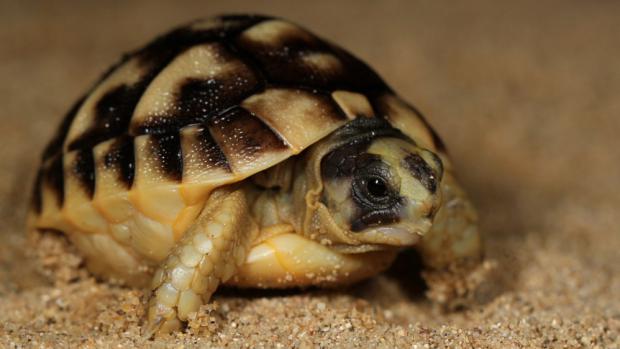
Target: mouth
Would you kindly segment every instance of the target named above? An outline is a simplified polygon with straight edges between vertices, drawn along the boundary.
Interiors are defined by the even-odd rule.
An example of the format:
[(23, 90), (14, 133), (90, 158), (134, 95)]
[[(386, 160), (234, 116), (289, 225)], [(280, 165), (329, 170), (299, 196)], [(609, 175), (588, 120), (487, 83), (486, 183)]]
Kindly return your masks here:
[(384, 226), (371, 229), (363, 233), (355, 233), (361, 244), (335, 244), (330, 247), (342, 253), (346, 253), (353, 254), (370, 252), (375, 251), (398, 250), (404, 247), (413, 246), (417, 244), (422, 238), (424, 234), (422, 230), (409, 227), (399, 226)]
[(414, 245), (419, 242), (423, 235), (422, 231), (403, 227), (394, 226), (390, 227), (378, 227), (364, 234), (365, 235), (372, 236), (373, 240), (380, 241), (382, 245), (401, 246), (409, 246)]
[(422, 232), (414, 231), (407, 229), (399, 227), (383, 227), (375, 229), (374, 234), (382, 237), (382, 239), (386, 245), (404, 246), (415, 245), (422, 237)]

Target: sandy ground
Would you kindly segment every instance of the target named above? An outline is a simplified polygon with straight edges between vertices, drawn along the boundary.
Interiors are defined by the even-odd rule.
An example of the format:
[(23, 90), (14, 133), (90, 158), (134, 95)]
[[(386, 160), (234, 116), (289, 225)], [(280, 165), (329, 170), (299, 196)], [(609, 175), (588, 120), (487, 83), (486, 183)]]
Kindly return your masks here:
[[(162, 2), (146, 1), (101, 3), (0, 1), (0, 251), (0, 347), (197, 347), (379, 347), (616, 348), (620, 347), (620, 185), (620, 97), (620, 45), (620, 3), (611, 1), (504, 2), (440, 3), (425, 1), (256, 2)], [(448, 314), (437, 312), (426, 299), (406, 258), (392, 271), (345, 290), (331, 291), (251, 292), (223, 291), (190, 322), (187, 332), (149, 342), (141, 340), (142, 292), (100, 283), (84, 274), (71, 283), (57, 283), (37, 274), (24, 254), (23, 235), (28, 195), (40, 151), (67, 108), (120, 53), (140, 45), (171, 26), (200, 16), (232, 11), (269, 13), (288, 17), (345, 46), (375, 67), (397, 91), (420, 108), (445, 140), (463, 182), (479, 208), (487, 255), (498, 266), (466, 309)]]

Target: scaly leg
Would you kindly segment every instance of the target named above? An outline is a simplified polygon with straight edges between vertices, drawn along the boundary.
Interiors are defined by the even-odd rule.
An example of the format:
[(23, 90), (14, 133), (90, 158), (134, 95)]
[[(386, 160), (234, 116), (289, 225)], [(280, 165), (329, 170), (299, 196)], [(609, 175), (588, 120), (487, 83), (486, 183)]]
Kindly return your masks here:
[(474, 208), (467, 198), (464, 192), (450, 173), (446, 173), (442, 182), (443, 205), (436, 215), (432, 228), (424, 237), (418, 249), (421, 255), (425, 268), (423, 275), (429, 287), (428, 296), (439, 304), (449, 307), (453, 307), (460, 304), (463, 299), (470, 295), (480, 281), (481, 272), (482, 248), (477, 223), (477, 215)]
[(229, 279), (245, 260), (248, 249), (258, 231), (258, 226), (251, 218), (244, 189), (225, 187), (213, 192), (207, 202), (205, 208), (154, 275), (152, 285), (153, 292), (149, 303), (148, 314), (148, 326), (145, 334), (150, 337), (156, 333), (168, 333), (181, 327), (181, 321), (186, 321), (189, 314), (198, 310), (201, 305), (208, 301), (219, 285)]

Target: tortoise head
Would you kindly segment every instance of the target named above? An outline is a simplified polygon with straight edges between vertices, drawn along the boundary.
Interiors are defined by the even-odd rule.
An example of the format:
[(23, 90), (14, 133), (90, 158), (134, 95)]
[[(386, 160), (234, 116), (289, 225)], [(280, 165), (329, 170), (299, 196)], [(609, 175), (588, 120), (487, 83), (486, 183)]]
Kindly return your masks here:
[(440, 181), (442, 177), (443, 167), (440, 158), (429, 150), (416, 146), (414, 142), (396, 130), (390, 129), (381, 137), (381, 131), (372, 131), (369, 137), (358, 137), (339, 145), (324, 156), (321, 161), (321, 178), (323, 186), (321, 201), (326, 206), (331, 218), (347, 237), (356, 243), (371, 246), (409, 246), (415, 244), (430, 228), (441, 201)]

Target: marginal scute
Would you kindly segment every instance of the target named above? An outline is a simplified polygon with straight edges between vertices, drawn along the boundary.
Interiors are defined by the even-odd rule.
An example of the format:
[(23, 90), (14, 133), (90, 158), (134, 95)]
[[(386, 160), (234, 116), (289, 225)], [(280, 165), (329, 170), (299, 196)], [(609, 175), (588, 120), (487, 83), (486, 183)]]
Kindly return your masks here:
[(358, 117), (362, 117), (369, 118), (374, 117), (374, 113), (372, 107), (369, 102), (367, 98), (363, 94), (347, 91), (340, 90), (332, 92), (332, 97), (347, 116), (351, 120)]
[(41, 209), (37, 224), (42, 227), (51, 227), (56, 229), (65, 231), (69, 226), (63, 219), (61, 212), (64, 203), (65, 193), (63, 157), (63, 153), (59, 153), (43, 164), (40, 171), (41, 177), (39, 188), (41, 197)]
[(53, 194), (54, 202), (58, 208), (62, 207), (64, 202), (65, 197), (65, 193), (63, 155), (62, 153), (59, 153), (51, 160), (45, 165), (43, 172), (43, 185), (48, 188)]
[[(65, 154), (63, 167), (64, 173), (65, 199), (62, 210), (63, 217), (77, 230), (81, 232), (102, 234), (106, 233), (106, 220), (101, 216), (92, 203), (91, 189), (84, 188), (83, 178), (84, 174), (76, 173), (76, 168), (80, 162), (84, 162), (85, 157), (88, 162), (92, 162), (92, 156), (84, 155), (92, 150), (89, 149), (85, 151), (81, 150), (71, 151)], [(94, 172), (92, 176), (94, 180)]]
[(37, 172), (31, 195), (31, 208), (36, 214), (41, 214), (42, 210), (42, 186), (43, 174), (41, 168)]
[(165, 181), (162, 177), (166, 177), (166, 179), (175, 182), (180, 182), (182, 178), (183, 170), (182, 153), (179, 134), (175, 132), (172, 133), (152, 135), (145, 138), (144, 148), (141, 149), (145, 154), (143, 163), (147, 166), (151, 176), (141, 177), (147, 180), (151, 180), (156, 182)]
[(186, 126), (181, 131), (181, 139), (183, 158), (183, 183), (190, 183), (207, 182), (219, 179), (225, 179), (232, 176), (232, 170), (226, 155), (215, 141), (209, 130), (208, 125), (200, 124)]
[(91, 148), (84, 148), (75, 152), (75, 156), (72, 163), (67, 173), (67, 177), (70, 177), (74, 179), (80, 184), (80, 188), (89, 198), (93, 197), (95, 189), (95, 167), (93, 153)]
[(186, 204), (191, 205), (196, 205), (203, 201), (207, 197), (211, 190), (223, 184), (232, 182), (236, 180), (236, 176), (233, 172), (229, 162), (221, 147), (215, 141), (209, 130), (208, 125), (198, 124), (184, 127), (181, 131), (181, 144), (183, 156), (183, 180), (181, 188), (181, 193)]
[(182, 156), (180, 148), (179, 135), (144, 135), (136, 137), (134, 141), (136, 160), (136, 175), (133, 186), (129, 194), (129, 198), (135, 208), (149, 217), (163, 223), (173, 224), (178, 214), (185, 205), (179, 192), (179, 182), (182, 171)]
[(95, 195), (93, 199), (93, 205), (109, 223), (114, 224), (121, 223), (131, 218), (135, 212), (133, 206), (129, 201), (128, 192), (133, 182), (135, 163), (133, 149), (133, 139), (128, 137), (121, 137), (101, 143), (93, 148), (95, 167)]
[(291, 147), (295, 154), (322, 138), (346, 122), (347, 118), (339, 111), (329, 97), (301, 90), (293, 89), (274, 88), (266, 90), (262, 93), (254, 95), (242, 102), (242, 107), (255, 114), (277, 132)]
[(257, 90), (259, 86), (259, 81), (252, 70), (230, 52), (221, 43), (210, 43), (192, 47), (175, 58), (153, 81), (145, 92), (136, 108), (134, 117), (131, 121), (131, 133), (135, 135), (142, 134), (154, 134), (174, 131), (191, 123), (204, 122), (226, 108), (236, 104)]
[(106, 151), (99, 153), (96, 163), (101, 167), (100, 171), (105, 172), (114, 173), (115, 180), (109, 184), (120, 185), (126, 189), (130, 189), (133, 183), (135, 172), (135, 156), (134, 151), (133, 138), (128, 136), (123, 136), (104, 142), (108, 144), (103, 147)]
[(412, 139), (419, 145), (432, 151), (443, 150), (443, 146), (439, 138), (432, 129), (427, 122), (418, 112), (396, 96), (392, 94), (387, 94), (376, 99), (376, 105), (378, 116), (384, 118), (396, 128), (400, 130)]
[(234, 173), (244, 177), (248, 176), (279, 162), (293, 154), (284, 140), (267, 124), (251, 112), (240, 108), (236, 108), (213, 119), (210, 123), (209, 128), (214, 139), (222, 149)]

